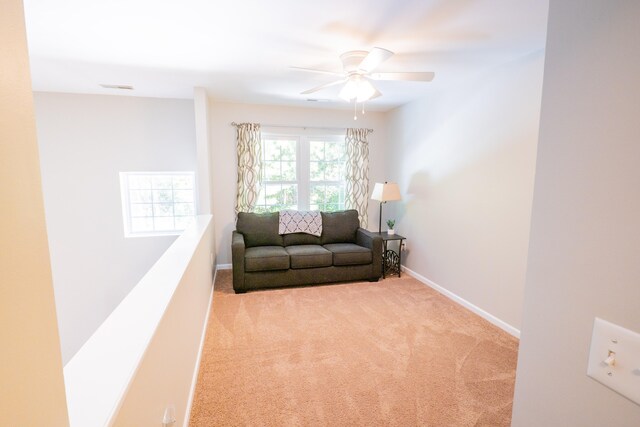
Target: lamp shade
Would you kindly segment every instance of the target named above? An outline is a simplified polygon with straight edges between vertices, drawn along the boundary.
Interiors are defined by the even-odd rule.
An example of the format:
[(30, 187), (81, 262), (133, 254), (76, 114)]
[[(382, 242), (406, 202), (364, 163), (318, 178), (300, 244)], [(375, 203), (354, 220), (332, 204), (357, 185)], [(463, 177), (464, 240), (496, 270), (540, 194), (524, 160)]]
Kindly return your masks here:
[(368, 80), (357, 74), (351, 76), (341, 90), (338, 96), (346, 101), (350, 101), (354, 99), (358, 102), (362, 102), (368, 100), (376, 94), (376, 90)]
[(401, 196), (400, 192), (399, 187), (396, 183), (386, 183), (376, 183), (372, 192), (371, 199), (383, 202), (401, 200)]

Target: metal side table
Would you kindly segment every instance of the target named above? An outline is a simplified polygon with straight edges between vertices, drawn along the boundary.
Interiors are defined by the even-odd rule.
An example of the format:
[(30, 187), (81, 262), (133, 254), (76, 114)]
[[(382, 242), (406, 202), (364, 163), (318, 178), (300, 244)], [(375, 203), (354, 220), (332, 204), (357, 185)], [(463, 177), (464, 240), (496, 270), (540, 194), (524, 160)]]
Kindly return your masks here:
[[(401, 255), (403, 242), (406, 238), (400, 235), (396, 234), (389, 235), (386, 231), (385, 232), (377, 233), (382, 237), (383, 243), (383, 262), (382, 273), (383, 279), (391, 275), (397, 275), (401, 278)], [(398, 241), (397, 251), (396, 251), (388, 246), (389, 241)]]

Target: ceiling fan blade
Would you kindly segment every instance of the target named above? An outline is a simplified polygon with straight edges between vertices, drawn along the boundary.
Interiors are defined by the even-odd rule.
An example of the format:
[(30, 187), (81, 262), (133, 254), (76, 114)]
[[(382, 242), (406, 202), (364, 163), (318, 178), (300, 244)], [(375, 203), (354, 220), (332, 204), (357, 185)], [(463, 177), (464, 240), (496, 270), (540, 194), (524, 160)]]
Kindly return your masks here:
[(321, 85), (305, 91), (300, 93), (304, 95), (313, 93), (329, 87), (337, 85), (345, 82), (347, 80), (345, 79), (342, 79)]
[(375, 93), (368, 99), (371, 100), (379, 97), (382, 96), (382, 93), (376, 89)]
[(435, 72), (386, 72), (382, 73), (376, 73), (370, 74), (370, 77), (375, 80), (390, 80), (413, 81), (420, 81), (429, 82), (433, 80), (435, 76)]
[(299, 67), (291, 66), (292, 67), (288, 67), (291, 69), (308, 72), (325, 74), (341, 76), (344, 74), (341, 72), (337, 72), (326, 70), (319, 69), (315, 69)]
[(374, 47), (362, 61), (358, 67), (358, 69), (366, 73), (370, 73), (385, 61), (391, 57), (394, 53), (388, 50), (378, 47)]

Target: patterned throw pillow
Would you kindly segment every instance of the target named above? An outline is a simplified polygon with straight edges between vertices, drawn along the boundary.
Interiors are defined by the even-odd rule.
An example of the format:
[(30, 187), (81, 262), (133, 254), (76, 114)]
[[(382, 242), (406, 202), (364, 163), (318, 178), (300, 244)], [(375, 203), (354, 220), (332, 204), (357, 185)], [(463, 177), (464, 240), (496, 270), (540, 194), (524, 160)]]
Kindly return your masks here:
[(322, 217), (320, 213), (321, 212), (313, 211), (284, 210), (279, 212), (279, 234), (302, 233), (311, 234), (317, 236), (321, 236), (322, 232)]

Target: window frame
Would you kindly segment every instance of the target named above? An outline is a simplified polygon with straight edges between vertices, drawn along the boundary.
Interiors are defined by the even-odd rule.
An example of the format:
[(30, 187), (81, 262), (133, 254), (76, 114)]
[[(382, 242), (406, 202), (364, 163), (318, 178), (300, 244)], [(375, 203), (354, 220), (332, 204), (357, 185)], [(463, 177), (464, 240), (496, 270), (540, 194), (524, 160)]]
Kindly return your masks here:
[(311, 200), (311, 190), (314, 185), (342, 185), (346, 186), (346, 177), (341, 181), (312, 181), (310, 176), (311, 156), (311, 141), (330, 142), (337, 142), (345, 144), (346, 150), (345, 133), (327, 132), (310, 132), (305, 129), (295, 130), (278, 130), (263, 130), (261, 137), (262, 138), (263, 162), (265, 159), (265, 140), (296, 140), (296, 181), (268, 181), (264, 179), (264, 170), (263, 173), (260, 192), (266, 188), (266, 184), (293, 184), (297, 185), (297, 210), (310, 210)]
[[(173, 215), (169, 216), (175, 220), (176, 217), (189, 217), (196, 218), (198, 210), (198, 193), (196, 175), (195, 171), (123, 171), (119, 172), (124, 234), (125, 238), (149, 237), (160, 236), (173, 236), (180, 235), (187, 228), (168, 230), (132, 231), (132, 220), (133, 218), (131, 210), (131, 190), (129, 186), (129, 176), (167, 176), (169, 177), (190, 175), (193, 185), (191, 191), (193, 191), (193, 215), (175, 215), (175, 210)], [(172, 198), (171, 205), (177, 204)], [(150, 218), (161, 217), (153, 214)], [(176, 190), (172, 187), (172, 192)], [(153, 199), (150, 204), (154, 204)]]

